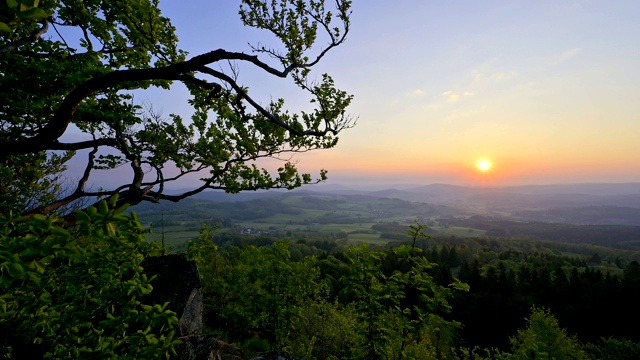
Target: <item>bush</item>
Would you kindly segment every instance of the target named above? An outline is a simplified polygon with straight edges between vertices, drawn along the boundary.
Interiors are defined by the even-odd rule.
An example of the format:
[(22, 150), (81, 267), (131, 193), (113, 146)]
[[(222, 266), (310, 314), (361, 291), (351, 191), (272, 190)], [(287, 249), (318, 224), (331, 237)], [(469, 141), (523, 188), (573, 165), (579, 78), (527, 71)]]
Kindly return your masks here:
[(559, 326), (557, 321), (549, 310), (543, 309), (533, 308), (531, 316), (528, 319), (528, 328), (518, 331), (516, 337), (511, 339), (513, 355), (518, 359), (555, 359), (559, 360), (566, 359), (587, 359), (585, 353), (581, 350), (580, 345), (575, 337), (567, 335), (565, 330)]
[(585, 346), (587, 353), (589, 353), (593, 359), (611, 360), (640, 359), (640, 343), (635, 342), (625, 339), (601, 338), (597, 344), (588, 344)]
[[(36, 216), (31, 219), (8, 216), (0, 218), (0, 337), (4, 340), (0, 345), (0, 349), (6, 358), (19, 357), (23, 351), (32, 355), (37, 352), (44, 357), (66, 359), (95, 358), (141, 359), (164, 358), (175, 353), (173, 336), (178, 320), (175, 313), (163, 306), (142, 304), (139, 299), (153, 289), (140, 264), (145, 257), (161, 251), (159, 245), (145, 241), (144, 230), (134, 214), (124, 215), (125, 206), (113, 210), (105, 200), (97, 208), (91, 207), (84, 212), (77, 212), (77, 225), (71, 230), (62, 229), (59, 219)], [(113, 198), (109, 203), (113, 206), (117, 199)]]
[(358, 323), (354, 308), (350, 305), (344, 306), (336, 302), (328, 302), (325, 297), (308, 302), (300, 308), (298, 319), (293, 325), (288, 347), (292, 355), (312, 360), (351, 359), (358, 359), (359, 349), (357, 345), (363, 341), (358, 332)]

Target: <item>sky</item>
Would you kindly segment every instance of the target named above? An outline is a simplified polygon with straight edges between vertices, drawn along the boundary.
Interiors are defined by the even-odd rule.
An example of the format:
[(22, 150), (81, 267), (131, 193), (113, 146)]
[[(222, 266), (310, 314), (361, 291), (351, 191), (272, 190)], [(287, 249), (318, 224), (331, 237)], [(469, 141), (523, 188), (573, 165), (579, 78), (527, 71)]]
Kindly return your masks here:
[[(355, 0), (353, 4), (352, 25), (347, 41), (326, 56), (313, 73), (318, 77), (324, 72), (331, 74), (339, 87), (356, 96), (348, 112), (358, 119), (355, 127), (342, 133), (337, 148), (296, 155), (294, 159), (301, 170), (316, 173), (323, 168), (329, 170), (329, 183), (408, 183), (417, 184), (446, 183), (476, 186), (600, 182), (639, 182), (640, 176), (640, 1), (622, 1), (493, 1)], [(248, 43), (276, 44), (269, 34), (243, 27), (237, 14), (238, 2), (229, 0), (177, 2), (164, 0), (160, 5), (164, 15), (170, 17), (176, 27), (182, 48), (194, 56), (218, 48), (249, 52)], [(305, 107), (307, 99), (289, 86), (242, 66), (240, 80), (267, 103), (271, 97), (284, 97), (292, 110)], [(147, 93), (148, 100), (165, 113), (189, 110), (171, 107), (172, 101), (188, 95), (175, 88), (171, 93)], [(475, 164), (481, 159), (487, 159), (493, 166), (484, 173)]]

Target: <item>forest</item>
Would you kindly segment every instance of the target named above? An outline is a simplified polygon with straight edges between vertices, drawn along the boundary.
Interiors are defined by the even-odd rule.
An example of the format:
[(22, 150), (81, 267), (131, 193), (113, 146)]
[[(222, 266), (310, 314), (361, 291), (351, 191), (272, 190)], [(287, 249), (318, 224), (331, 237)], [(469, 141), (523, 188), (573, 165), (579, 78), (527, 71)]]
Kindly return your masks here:
[[(384, 245), (351, 242), (347, 239), (334, 239), (321, 232), (300, 236), (275, 233), (248, 234), (230, 233), (213, 225), (203, 227), (197, 237), (169, 250), (158, 242), (145, 240), (151, 230), (141, 225), (136, 214), (112, 201), (78, 214), (79, 227), (73, 230), (60, 229), (58, 220), (38, 217), (31, 220), (5, 219), (2, 224), (4, 249), (18, 255), (3, 264), (3, 294), (0, 299), (3, 311), (3, 348), (9, 358), (18, 340), (31, 339), (56, 355), (91, 356), (95, 353), (139, 357), (162, 353), (170, 357), (175, 343), (171, 330), (177, 320), (171, 309), (151, 307), (141, 303), (138, 297), (152, 290), (140, 264), (143, 258), (169, 252), (183, 252), (198, 265), (205, 297), (204, 322), (207, 332), (228, 343), (237, 344), (247, 356), (276, 350), (303, 359), (520, 359), (524, 358), (633, 359), (640, 355), (639, 313), (636, 302), (640, 285), (640, 264), (635, 251), (591, 245), (524, 239), (443, 235), (422, 224), (378, 223), (371, 229), (392, 238)], [(123, 325), (133, 333), (120, 337)], [(95, 290), (109, 288), (109, 293)]]
[[(199, 201), (161, 209), (140, 211), (151, 219), (160, 220), (159, 211), (179, 224), (181, 212), (215, 217), (217, 207), (227, 209), (225, 218), (218, 218), (217, 229), (208, 231), (186, 249), (179, 246), (173, 251), (193, 251), (205, 246), (214, 254), (211, 261), (200, 260), (203, 268), (211, 265), (219, 283), (209, 290), (215, 305), (209, 305), (206, 319), (217, 336), (242, 344), (253, 351), (281, 348), (306, 358), (466, 358), (528, 358), (527, 351), (547, 352), (525, 347), (542, 346), (538, 341), (552, 329), (560, 344), (549, 358), (630, 359), (638, 357), (640, 335), (636, 325), (640, 315), (635, 305), (640, 278), (639, 255), (628, 240), (638, 239), (633, 226), (569, 225), (499, 220), (476, 215), (464, 216), (452, 208), (385, 198), (358, 197), (305, 193), (230, 202)], [(351, 328), (349, 336), (341, 332), (338, 338), (351, 344), (339, 343), (338, 349), (349, 348), (354, 352), (328, 354), (327, 345), (339, 340), (325, 333), (307, 317), (301, 322), (311, 327), (320, 347), (311, 348), (279, 339), (269, 326), (244, 333), (249, 326), (249, 319), (241, 321), (234, 317), (268, 307), (268, 300), (252, 298), (253, 294), (267, 294), (270, 286), (287, 287), (281, 283), (261, 288), (263, 281), (290, 281), (296, 283), (304, 277), (309, 277), (306, 288), (314, 288), (323, 295), (303, 295), (305, 313), (310, 303), (322, 302), (324, 322), (336, 312), (347, 311), (352, 323), (342, 317), (341, 331)], [(366, 299), (373, 302), (379, 314), (357, 312), (363, 300), (356, 295), (352, 278), (365, 269), (370, 269), (370, 291), (380, 286), (386, 294), (368, 294)], [(393, 321), (395, 325), (378, 334), (370, 334), (356, 327), (368, 322)], [(279, 264), (296, 274), (289, 280), (276, 271), (278, 279), (267, 280), (273, 273), (272, 256), (280, 256)], [(222, 311), (221, 292), (230, 297), (253, 299), (244, 304), (228, 303), (229, 309)], [(295, 295), (288, 294), (270, 301), (295, 307)], [(247, 224), (273, 230), (243, 235), (240, 230)], [(370, 245), (357, 241), (364, 232), (380, 239)], [(409, 217), (432, 223), (432, 227), (399, 219)], [(293, 338), (299, 332), (294, 317), (288, 331)], [(314, 274), (295, 272), (302, 263)], [(234, 282), (258, 287), (250, 289), (234, 288)], [(243, 323), (242, 328), (227, 332), (229, 324)], [(437, 303), (420, 303), (425, 295)], [(255, 282), (244, 278), (255, 270)], [(606, 228), (612, 231), (605, 237), (597, 235)], [(356, 265), (360, 260), (367, 258), (372, 263)], [(396, 283), (401, 275), (406, 277), (402, 286)], [(414, 281), (429, 285), (427, 292)], [(432, 309), (426, 316), (416, 309)], [(419, 273), (427, 278), (409, 280)], [(327, 217), (331, 213), (336, 214), (334, 223)], [(418, 268), (417, 258), (427, 262)], [(177, 225), (164, 222), (168, 230)], [(267, 202), (269, 211), (259, 211)], [(336, 237), (335, 230), (341, 228), (343, 233)], [(249, 263), (266, 269), (252, 269)], [(261, 314), (261, 319), (276, 315)], [(226, 279), (218, 278), (227, 270)], [(553, 229), (565, 229), (556, 235)], [(257, 306), (251, 311), (244, 306)], [(199, 206), (199, 211), (187, 210)]]
[[(3, 220), (5, 254), (19, 254), (3, 264), (4, 295), (0, 299), (5, 315), (3, 322), (4, 351), (9, 351), (26, 338), (42, 344), (59, 344), (50, 351), (57, 356), (71, 349), (85, 349), (72, 355), (81, 357), (97, 353), (140, 357), (139, 342), (156, 344), (146, 350), (171, 357), (175, 341), (170, 330), (176, 321), (170, 308), (149, 308), (136, 297), (150, 292), (150, 284), (139, 266), (143, 258), (168, 253), (184, 253), (199, 266), (204, 292), (204, 323), (206, 332), (225, 342), (239, 346), (246, 356), (277, 350), (304, 359), (454, 359), (535, 358), (634, 359), (640, 354), (639, 312), (635, 303), (640, 287), (640, 255), (635, 247), (637, 228), (629, 225), (572, 225), (478, 215), (455, 207), (364, 195), (340, 195), (305, 191), (233, 197), (196, 197), (174, 204), (142, 205), (132, 210), (113, 201), (77, 214), (80, 227), (65, 231), (58, 220), (38, 217), (26, 222), (15, 217)], [(115, 335), (123, 322), (132, 330), (152, 326), (143, 338)], [(90, 348), (96, 338), (79, 334), (96, 330), (109, 346)], [(62, 336), (58, 331), (73, 322), (77, 331)], [(69, 318), (61, 309), (85, 309)], [(110, 294), (90, 291), (110, 287)], [(52, 319), (48, 323), (35, 322), (44, 316)], [(67, 281), (67, 287), (59, 288), (60, 281)], [(73, 303), (55, 301), (74, 298)]]

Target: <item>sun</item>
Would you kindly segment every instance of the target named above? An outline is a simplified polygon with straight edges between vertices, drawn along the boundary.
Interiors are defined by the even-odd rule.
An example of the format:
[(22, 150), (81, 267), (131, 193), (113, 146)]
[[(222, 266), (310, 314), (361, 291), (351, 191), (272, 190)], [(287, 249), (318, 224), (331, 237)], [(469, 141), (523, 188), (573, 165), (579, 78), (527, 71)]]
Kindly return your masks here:
[(481, 172), (485, 173), (491, 170), (493, 165), (491, 161), (487, 159), (481, 159), (477, 161), (475, 165), (477, 170)]

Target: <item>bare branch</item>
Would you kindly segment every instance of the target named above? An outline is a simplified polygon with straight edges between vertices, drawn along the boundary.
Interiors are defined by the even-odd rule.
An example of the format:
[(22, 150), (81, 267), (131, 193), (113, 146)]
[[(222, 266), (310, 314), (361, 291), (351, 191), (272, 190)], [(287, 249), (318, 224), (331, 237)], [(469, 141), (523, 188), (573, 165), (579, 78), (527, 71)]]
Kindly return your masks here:
[(41, 207), (29, 211), (26, 215), (44, 214), (48, 214), (85, 196), (84, 189), (94, 165), (95, 156), (98, 150), (97, 145), (89, 154), (87, 164), (82, 177), (79, 181), (75, 191), (70, 194), (70, 195)]
[(87, 43), (88, 47), (87, 49), (90, 51), (93, 51), (93, 44), (90, 38), (89, 34), (87, 30), (84, 26), (80, 26), (81, 29), (83, 33), (84, 38)]
[(52, 23), (53, 27), (55, 31), (67, 48), (68, 50), (70, 47), (64, 38), (58, 30), (56, 26), (56, 23)]

